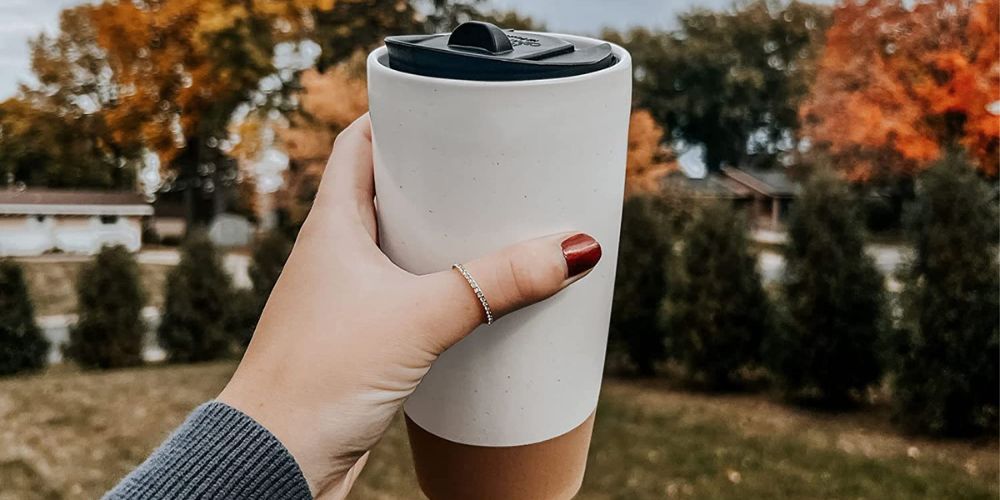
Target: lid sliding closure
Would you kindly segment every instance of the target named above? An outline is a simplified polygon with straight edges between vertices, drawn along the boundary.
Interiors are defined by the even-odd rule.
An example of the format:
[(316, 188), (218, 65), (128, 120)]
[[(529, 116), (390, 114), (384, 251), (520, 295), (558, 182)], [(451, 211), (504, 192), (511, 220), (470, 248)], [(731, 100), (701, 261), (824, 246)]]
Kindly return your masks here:
[(418, 75), (464, 80), (505, 81), (536, 80), (580, 75), (609, 67), (617, 62), (609, 43), (578, 45), (552, 35), (501, 29), (490, 23), (471, 21), (458, 26), (451, 34), (392, 36), (385, 38), (389, 68)]

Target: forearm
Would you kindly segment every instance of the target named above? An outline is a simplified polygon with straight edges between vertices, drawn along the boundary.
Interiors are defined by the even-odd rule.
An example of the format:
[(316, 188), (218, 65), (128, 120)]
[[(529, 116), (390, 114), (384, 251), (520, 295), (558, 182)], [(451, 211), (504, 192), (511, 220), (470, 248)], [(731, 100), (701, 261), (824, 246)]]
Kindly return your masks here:
[(221, 402), (212, 401), (197, 408), (187, 419), (147, 460), (105, 495), (105, 499), (170, 499), (203, 498), (233, 499), (264, 498), (284, 500), (312, 499), (307, 483), (293, 457), (269, 431), (245, 414)]

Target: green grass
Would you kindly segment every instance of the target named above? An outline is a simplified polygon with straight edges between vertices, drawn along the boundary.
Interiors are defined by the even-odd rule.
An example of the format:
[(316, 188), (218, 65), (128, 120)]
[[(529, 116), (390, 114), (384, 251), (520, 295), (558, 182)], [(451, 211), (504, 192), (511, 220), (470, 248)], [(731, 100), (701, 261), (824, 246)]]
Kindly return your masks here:
[[(701, 396), (670, 391), (662, 386), (610, 380), (605, 389), (599, 409), (585, 480), (579, 500), (689, 498), (736, 499), (761, 498), (776, 499), (857, 498), (898, 499), (988, 499), (998, 497), (996, 443), (975, 444), (908, 439), (875, 427), (857, 415), (818, 415), (789, 409), (756, 396)], [(397, 424), (375, 451), (355, 490), (356, 498), (412, 498), (415, 485), (405, 433)], [(914, 450), (926, 456), (911, 459)]]
[(595, 433), (592, 456), (582, 498), (649, 499), (681, 494), (701, 498), (735, 499), (742, 498), (996, 498), (996, 485), (971, 481), (967, 473), (951, 464), (918, 462), (908, 458), (889, 457), (877, 459), (848, 454), (840, 450), (816, 448), (799, 436), (744, 436), (723, 418), (689, 419), (684, 408), (652, 411), (617, 400), (605, 400), (599, 409), (600, 420)]
[[(940, 441), (900, 435), (889, 426), (882, 409), (842, 414), (826, 414), (794, 409), (757, 395), (702, 395), (675, 390), (663, 382), (610, 380), (605, 382), (581, 500), (688, 498), (732, 499), (808, 499), (847, 498), (892, 499), (997, 499), (998, 449), (995, 438), (980, 442)], [(95, 498), (143, 459), (194, 406), (217, 395), (235, 366), (231, 362), (185, 366), (159, 366), (102, 373), (82, 373), (60, 366), (38, 376), (0, 379), (0, 499)], [(402, 422), (398, 419), (373, 454), (350, 498), (359, 500), (420, 498)]]

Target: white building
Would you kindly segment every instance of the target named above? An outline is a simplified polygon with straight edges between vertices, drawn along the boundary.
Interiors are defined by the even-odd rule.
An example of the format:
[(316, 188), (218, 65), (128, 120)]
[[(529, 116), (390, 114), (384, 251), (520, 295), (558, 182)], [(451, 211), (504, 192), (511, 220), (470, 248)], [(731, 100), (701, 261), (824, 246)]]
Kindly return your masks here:
[(87, 255), (96, 254), (103, 245), (121, 244), (133, 252), (141, 249), (142, 237), (142, 217), (153, 216), (153, 209), (139, 193), (127, 192), (27, 189), (23, 190), (0, 190), (0, 256), (32, 256), (54, 251)]

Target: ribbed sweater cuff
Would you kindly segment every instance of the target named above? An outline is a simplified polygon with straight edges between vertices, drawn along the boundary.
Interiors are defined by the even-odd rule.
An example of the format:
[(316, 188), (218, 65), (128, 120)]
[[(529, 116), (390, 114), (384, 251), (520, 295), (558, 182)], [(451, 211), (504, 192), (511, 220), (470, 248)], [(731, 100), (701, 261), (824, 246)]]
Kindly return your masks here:
[(221, 402), (211, 401), (198, 407), (174, 433), (141, 465), (106, 495), (104, 499), (240, 499), (261, 498), (285, 500), (312, 498), (306, 481), (294, 458), (270, 432), (247, 415)]

